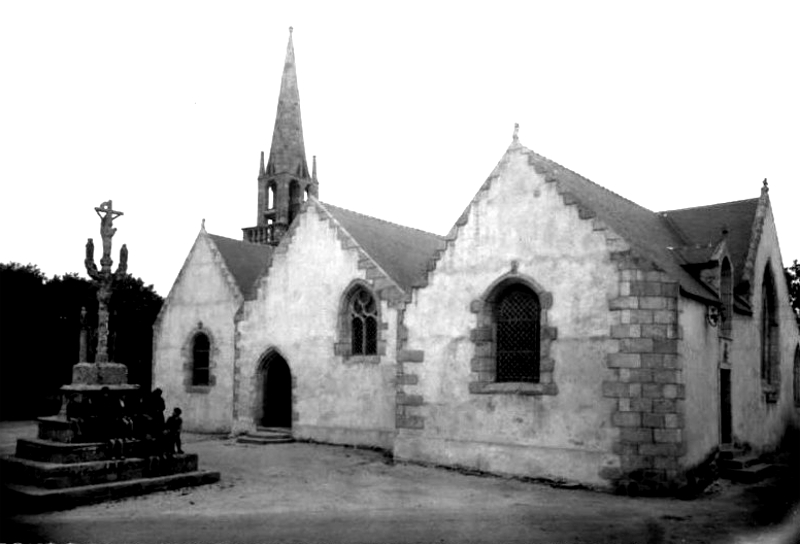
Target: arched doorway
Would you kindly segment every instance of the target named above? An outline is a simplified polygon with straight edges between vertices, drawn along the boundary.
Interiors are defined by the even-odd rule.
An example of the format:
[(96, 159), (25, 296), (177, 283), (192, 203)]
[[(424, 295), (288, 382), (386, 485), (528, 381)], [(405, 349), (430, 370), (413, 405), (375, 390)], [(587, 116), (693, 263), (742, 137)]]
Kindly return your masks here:
[(270, 427), (290, 428), (292, 424), (292, 377), (288, 364), (282, 356), (276, 352), (272, 351), (265, 356), (260, 365), (260, 388), (259, 395), (261, 402), (259, 407), (260, 417), (258, 422), (261, 426)]

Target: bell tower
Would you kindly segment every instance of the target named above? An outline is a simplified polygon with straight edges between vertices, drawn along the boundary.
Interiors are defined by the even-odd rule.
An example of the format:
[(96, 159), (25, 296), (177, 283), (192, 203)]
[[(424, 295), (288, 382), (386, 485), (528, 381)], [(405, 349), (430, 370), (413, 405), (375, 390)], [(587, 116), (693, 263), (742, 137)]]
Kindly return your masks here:
[(290, 26), (287, 49), (271, 146), (266, 166), (262, 151), (258, 177), (258, 198), (256, 227), (243, 228), (243, 239), (249, 242), (274, 245), (278, 244), (309, 194), (318, 197), (318, 183), (316, 175), (316, 158), (313, 162), (313, 171), (309, 173), (304, 146), (296, 68), (292, 37), (292, 30)]

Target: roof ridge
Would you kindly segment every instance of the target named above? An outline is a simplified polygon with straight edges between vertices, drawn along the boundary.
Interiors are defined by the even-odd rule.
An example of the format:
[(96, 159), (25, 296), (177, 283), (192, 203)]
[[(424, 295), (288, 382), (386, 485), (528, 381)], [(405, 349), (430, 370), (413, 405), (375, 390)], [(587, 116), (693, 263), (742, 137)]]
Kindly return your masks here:
[(255, 243), (244, 240), (240, 240), (233, 238), (216, 234), (206, 233), (207, 235), (215, 238), (219, 238), (228, 241), (240, 243), (251, 246), (256, 247), (264, 246), (264, 244)]
[(712, 204), (695, 206), (684, 208), (680, 208), (660, 211), (656, 213), (662, 214), (666, 214), (676, 212), (694, 210), (705, 208), (710, 208), (719, 207), (748, 202), (754, 202), (760, 200), (757, 196), (756, 198), (743, 199), (739, 200)]
[(544, 156), (529, 148), (521, 146), (526, 150), (540, 159), (576, 176), (582, 180), (600, 189), (642, 209), (655, 214), (655, 212), (611, 190), (606, 187), (587, 178), (581, 174), (574, 171), (549, 158)]
[(445, 236), (434, 233), (413, 227), (396, 223), (372, 216), (332, 204), (320, 201), (321, 204), (326, 207), (332, 207), (369, 219), (389, 225), (413, 231), (443, 239), (445, 238)]

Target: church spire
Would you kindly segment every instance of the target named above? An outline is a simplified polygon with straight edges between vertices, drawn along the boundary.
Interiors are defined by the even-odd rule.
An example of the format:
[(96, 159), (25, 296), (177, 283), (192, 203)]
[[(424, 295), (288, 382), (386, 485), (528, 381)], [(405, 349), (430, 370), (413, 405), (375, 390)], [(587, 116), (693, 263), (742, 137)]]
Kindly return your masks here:
[(292, 37), (292, 26), (290, 32), (281, 84), (273, 135), (267, 166), (267, 174), (272, 175), (285, 173), (294, 176), (305, 178), (309, 177), (304, 145), (295, 59)]
[(263, 244), (278, 244), (280, 240), (302, 208), (303, 202), (310, 196), (318, 197), (319, 186), (316, 176), (309, 175), (304, 145), (292, 34), (291, 26), (281, 83), (272, 141), (266, 166), (264, 164), (264, 155), (262, 151), (258, 178), (257, 221), (255, 227), (243, 228), (243, 236), (245, 241)]

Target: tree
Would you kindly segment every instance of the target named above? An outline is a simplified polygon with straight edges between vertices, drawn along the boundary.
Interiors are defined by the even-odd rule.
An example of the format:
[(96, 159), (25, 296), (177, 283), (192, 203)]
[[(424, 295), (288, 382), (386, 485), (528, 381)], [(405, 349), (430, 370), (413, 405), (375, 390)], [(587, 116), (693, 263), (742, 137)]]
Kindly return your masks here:
[(7, 264), (0, 264), (0, 419), (23, 417), (31, 411), (39, 400), (33, 393), (38, 386), (38, 382), (46, 376), (47, 359), (49, 354), (44, 352), (42, 348), (46, 346), (47, 327), (42, 318), (42, 309), (46, 307), (46, 299), (44, 289), (46, 278), (36, 265), (11, 262)]
[[(94, 361), (97, 323), (97, 284), (74, 273), (47, 279), (36, 265), (0, 264), (0, 387), (0, 419), (17, 419), (55, 413), (60, 405), (60, 386), (71, 383), (72, 366), (78, 362), (81, 326), (88, 331), (87, 362)], [(110, 304), (110, 360), (128, 365), (129, 383), (139, 383), (144, 390), (150, 386), (152, 351), (152, 326), (164, 301), (150, 285), (146, 286), (141, 279), (126, 275), (117, 282)], [(87, 311), (82, 319), (82, 308)]]
[(797, 317), (798, 323), (800, 323), (800, 262), (795, 259), (792, 265), (785, 269), (785, 275), (789, 292), (790, 303)]

